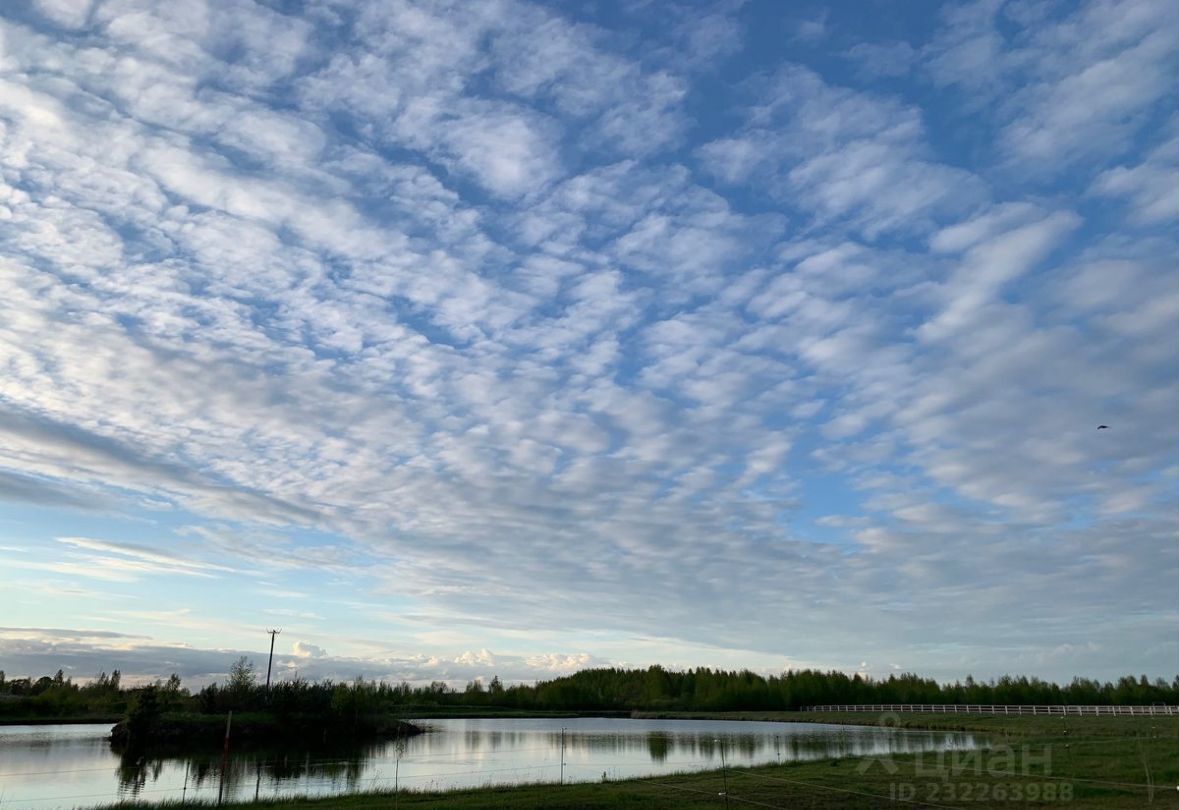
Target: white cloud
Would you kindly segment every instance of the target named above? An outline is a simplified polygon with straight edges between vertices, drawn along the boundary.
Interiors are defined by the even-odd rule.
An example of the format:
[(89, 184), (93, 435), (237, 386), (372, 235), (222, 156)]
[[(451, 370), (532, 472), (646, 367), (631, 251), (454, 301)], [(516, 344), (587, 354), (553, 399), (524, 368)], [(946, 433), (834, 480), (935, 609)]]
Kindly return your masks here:
[(799, 21), (795, 26), (795, 39), (803, 42), (812, 43), (817, 42), (825, 38), (828, 33), (827, 19), (829, 14), (825, 11), (817, 16)]
[[(60, 668), (77, 681), (89, 681), (101, 671), (120, 670), (125, 684), (149, 682), (178, 673), (186, 687), (194, 690), (214, 681), (224, 682), (232, 662), (243, 655), (255, 661), (266, 661), (267, 650), (231, 649), (206, 649), (158, 644), (149, 638), (102, 631), (34, 628), (0, 628), (0, 644), (9, 677), (50, 673)], [(328, 678), (338, 681), (350, 681), (358, 676), (395, 683), (405, 681), (418, 686), (441, 680), (458, 689), (473, 679), (488, 681), (497, 674), (504, 683), (527, 682), (552, 678), (590, 666), (601, 666), (610, 662), (582, 653), (548, 653), (526, 657), (493, 655), (485, 650), (480, 653), (463, 653), (453, 657), (414, 654), (363, 659), (328, 655), (322, 647), (296, 640), (289, 656), (276, 652), (274, 660), (274, 681), (279, 682), (295, 677), (312, 680)]]
[(769, 191), (779, 199), (804, 209), (822, 224), (848, 219), (870, 239), (890, 231), (912, 232), (927, 229), (931, 219), (966, 210), (985, 197), (985, 187), (969, 173), (934, 160), (927, 144), (920, 110), (888, 98), (832, 86), (810, 70), (797, 66), (783, 68), (748, 112), (748, 123), (737, 137), (720, 138), (699, 148), (697, 153), (705, 169), (728, 184), (748, 184)]
[(78, 28), (84, 25), (88, 20), (93, 4), (93, 0), (36, 0), (35, 7), (39, 12), (55, 24), (69, 29)]
[[(1037, 220), (1028, 221), (1030, 212), (1019, 211), (1023, 218), (1017, 226), (990, 234), (974, 244), (944, 288), (946, 305), (938, 316), (921, 327), (921, 335), (935, 340), (962, 333), (978, 324), (979, 317), (1006, 285), (1036, 265), (1071, 231), (1081, 224), (1080, 218), (1069, 212), (1050, 213)], [(936, 235), (933, 242), (944, 249), (962, 248), (1006, 218), (1002, 211), (997, 218), (995, 214), (986, 214), (978, 221), (961, 224)]]
[(304, 659), (315, 659), (325, 657), (327, 654), (325, 649), (316, 645), (300, 641), (295, 641), (292, 645), (292, 655), (297, 658)]
[(973, 114), (980, 107), (989, 108), (1001, 126), (998, 144), (1004, 158), (1014, 161), (1016, 171), (1052, 176), (1086, 158), (1120, 155), (1133, 141), (1134, 134), (1149, 123), (1151, 106), (1166, 97), (1176, 64), (1175, 50), (1169, 45), (1179, 33), (1179, 20), (1165, 0), (1137, 0), (1123, 4), (1098, 0), (1061, 8), (1060, 14), (1043, 7), (1043, 13), (1024, 14), (1027, 5), (981, 0), (950, 7), (934, 40), (924, 50), (929, 75), (938, 85), (959, 86), (969, 91), (965, 107)]
[[(1131, 207), (1131, 218), (1137, 222), (1146, 225), (1162, 223), (1179, 218), (1179, 137), (1172, 137), (1151, 151), (1142, 162), (1134, 166), (1120, 166), (1103, 171), (1093, 182), (1092, 193), (1104, 196), (1125, 198)], [(1173, 122), (1170, 129), (1175, 130), (1176, 126)]]

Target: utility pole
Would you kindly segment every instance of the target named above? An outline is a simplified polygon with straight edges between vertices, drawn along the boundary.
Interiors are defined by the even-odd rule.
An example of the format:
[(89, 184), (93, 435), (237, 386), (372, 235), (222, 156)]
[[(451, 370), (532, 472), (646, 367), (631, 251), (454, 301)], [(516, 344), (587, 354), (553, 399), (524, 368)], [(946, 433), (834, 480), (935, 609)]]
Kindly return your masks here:
[(282, 632), (281, 629), (271, 629), (267, 631), (271, 636), (270, 651), (268, 663), (266, 682), (266, 689), (268, 694), (269, 692), (271, 681), (271, 672), (273, 657), (273, 653), (275, 641), (275, 637)]
[(217, 804), (222, 804), (225, 785), (225, 779), (228, 762), (230, 745), (230, 737), (232, 718), (232, 709), (228, 713), (222, 754)]

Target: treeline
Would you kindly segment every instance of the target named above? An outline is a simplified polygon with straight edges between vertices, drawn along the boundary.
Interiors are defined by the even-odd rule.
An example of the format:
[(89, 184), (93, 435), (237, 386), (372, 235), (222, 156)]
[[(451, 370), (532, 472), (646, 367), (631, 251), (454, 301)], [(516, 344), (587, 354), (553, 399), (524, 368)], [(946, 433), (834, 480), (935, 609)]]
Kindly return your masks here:
[[(473, 680), (463, 689), (454, 689), (439, 681), (426, 686), (358, 681), (352, 684), (290, 682), (274, 686), (272, 697), (275, 706), (301, 706), (310, 701), (360, 707), (359, 712), (376, 707), (422, 708), (439, 707), (497, 708), (524, 711), (679, 711), (795, 710), (818, 704), (892, 703), (1104, 705), (1179, 704), (1179, 675), (1172, 682), (1125, 675), (1114, 683), (1078, 678), (1063, 686), (1036, 678), (1006, 676), (982, 683), (968, 676), (965, 681), (945, 684), (910, 673), (875, 679), (834, 671), (800, 670), (767, 677), (748, 671), (728, 671), (700, 668), (676, 672), (655, 666), (645, 669), (594, 668), (534, 685), (519, 684), (505, 687), (496, 676), (488, 684)], [(222, 711), (257, 703), (267, 699), (259, 686), (245, 691), (240, 683), (236, 688), (209, 686), (197, 695), (203, 711)]]
[(1036, 678), (1006, 676), (982, 683), (968, 676), (964, 682), (945, 684), (910, 673), (875, 679), (834, 671), (800, 670), (767, 677), (748, 671), (728, 671), (703, 668), (675, 671), (656, 666), (645, 669), (597, 668), (530, 685), (503, 685), (497, 676), (486, 684), (476, 679), (459, 690), (439, 681), (424, 686), (358, 679), (352, 683), (289, 681), (275, 684), (269, 692), (253, 683), (240, 660), (226, 685), (212, 684), (194, 696), (201, 713), (266, 709), (277, 713), (356, 714), (385, 711), (427, 712), (433, 709), (501, 709), (525, 712), (538, 711), (736, 711), (743, 710), (792, 711), (819, 704), (894, 703), (977, 704), (1126, 705), (1179, 704), (1179, 675), (1171, 682), (1127, 675), (1112, 683), (1079, 678), (1063, 686)]
[[(87, 683), (77, 684), (60, 669), (53, 676), (7, 679), (4, 671), (0, 670), (0, 719), (11, 721), (15, 719), (90, 718), (102, 719), (119, 717), (125, 713), (133, 699), (144, 687), (124, 687), (119, 669), (110, 673), (102, 672)], [(166, 681), (159, 681), (153, 686), (159, 691), (161, 702), (171, 707), (179, 707), (190, 697), (187, 691), (182, 689), (180, 676), (174, 674)]]
[(464, 701), (477, 704), (482, 702), (516, 708), (599, 710), (654, 710), (711, 711), (766, 710), (790, 711), (821, 704), (903, 703), (960, 704), (1147, 705), (1156, 703), (1179, 704), (1179, 676), (1170, 682), (1126, 675), (1114, 683), (1078, 678), (1063, 686), (1035, 678), (1006, 676), (983, 683), (968, 676), (964, 682), (944, 684), (911, 673), (876, 679), (834, 671), (801, 670), (768, 677), (747, 671), (695, 670), (670, 671), (657, 666), (643, 670), (606, 668), (587, 670), (532, 686), (512, 687), (497, 695), (474, 682), (461, 694)]
[[(269, 688), (257, 683), (253, 664), (243, 657), (234, 662), (226, 682), (209, 684), (193, 697), (191, 709), (201, 714), (222, 715), (229, 711), (244, 712), (264, 712), (285, 720), (312, 716), (326, 722), (354, 725), (406, 703), (406, 696), (416, 691), (407, 684), (395, 686), (357, 678), (354, 682), (337, 682), (330, 680), (311, 682), (299, 678), (275, 683)], [(430, 693), (430, 689), (421, 689), (422, 693)]]
[(291, 680), (276, 683), (268, 690), (257, 682), (252, 662), (239, 658), (224, 683), (214, 683), (193, 694), (182, 688), (178, 675), (147, 687), (123, 688), (117, 671), (80, 686), (61, 675), (6, 681), (0, 672), (0, 717), (118, 716), (139, 706), (146, 691), (155, 711), (222, 716), (227, 711), (266, 713), (281, 718), (317, 716), (351, 721), (384, 713), (422, 714), (431, 710), (594, 711), (791, 711), (818, 704), (895, 703), (985, 704), (1179, 705), (1179, 675), (1172, 681), (1125, 676), (1112, 683), (1078, 677), (1064, 686), (1035, 678), (1006, 676), (985, 682), (972, 679), (945, 684), (910, 673), (875, 679), (836, 671), (800, 670), (767, 677), (748, 671), (728, 671), (703, 668), (675, 671), (656, 666), (645, 669), (597, 668), (534, 684), (503, 685), (497, 676), (489, 682), (473, 681), (459, 690), (439, 681), (423, 686), (358, 680), (349, 682)]
[(121, 750), (136, 750), (145, 745), (215, 743), (223, 741), (225, 713), (236, 712), (232, 728), (235, 740), (260, 743), (283, 743), (296, 739), (324, 744), (378, 737), (405, 737), (422, 731), (393, 717), (397, 703), (384, 699), (377, 685), (358, 678), (354, 683), (291, 681), (277, 683), (268, 688), (257, 684), (252, 663), (243, 657), (235, 663), (225, 684), (210, 684), (195, 695), (173, 692), (170, 701), (168, 685), (155, 684), (135, 690), (126, 717), (112, 729), (112, 745)]

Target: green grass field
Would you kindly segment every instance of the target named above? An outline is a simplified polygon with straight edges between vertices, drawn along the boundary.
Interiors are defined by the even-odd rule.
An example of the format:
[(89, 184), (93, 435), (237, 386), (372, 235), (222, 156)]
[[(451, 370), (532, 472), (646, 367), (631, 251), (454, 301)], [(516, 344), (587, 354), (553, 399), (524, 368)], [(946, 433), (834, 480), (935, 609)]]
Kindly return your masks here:
[[(852, 758), (706, 772), (604, 783), (487, 788), (439, 793), (363, 794), (314, 800), (288, 800), (223, 806), (237, 808), (407, 808), (454, 808), (470, 810), (485, 808), (722, 808), (727, 778), (728, 807), (815, 808), (943, 807), (1179, 808), (1179, 718), (1077, 717), (1066, 718), (947, 715), (904, 715), (885, 718), (864, 714), (740, 713), (712, 714), (676, 713), (659, 716), (861, 724), (895, 724), (908, 728), (981, 731), (990, 737), (988, 749), (955, 755), (894, 756), (888, 759)], [(118, 805), (124, 808), (150, 805)]]

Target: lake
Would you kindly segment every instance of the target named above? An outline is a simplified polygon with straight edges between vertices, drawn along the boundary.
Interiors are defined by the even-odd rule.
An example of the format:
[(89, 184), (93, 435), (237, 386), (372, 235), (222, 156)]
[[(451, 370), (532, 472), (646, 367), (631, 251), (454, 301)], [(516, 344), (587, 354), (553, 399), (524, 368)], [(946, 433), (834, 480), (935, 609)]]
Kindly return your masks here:
[(281, 795), (324, 795), (381, 789), (423, 790), (532, 782), (593, 781), (716, 768), (727, 765), (749, 765), (833, 757), (976, 748), (982, 743), (978, 734), (816, 724), (728, 721), (580, 718), (544, 719), (429, 719), (413, 721), (431, 730), (399, 743), (391, 741), (334, 750), (258, 748), (232, 752), (223, 773), (219, 750), (128, 759), (112, 752), (106, 739), (111, 725), (0, 726), (0, 806), (6, 810), (88, 807), (121, 799), (160, 801), (168, 799), (243, 800)]

